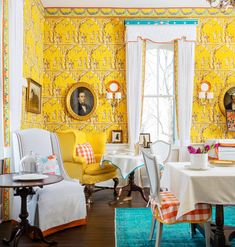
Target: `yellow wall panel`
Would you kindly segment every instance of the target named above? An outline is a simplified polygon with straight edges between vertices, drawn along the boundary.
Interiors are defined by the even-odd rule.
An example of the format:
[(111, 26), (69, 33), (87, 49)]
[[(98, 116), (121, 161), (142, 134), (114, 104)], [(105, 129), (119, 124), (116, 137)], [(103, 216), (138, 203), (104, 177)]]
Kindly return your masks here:
[[(69, 128), (74, 127), (91, 131), (98, 130), (106, 130), (110, 138), (109, 131), (116, 128), (124, 131), (124, 141), (127, 141), (127, 120), (126, 97), (125, 66), (124, 20), (119, 18), (71, 18), (59, 17), (55, 18), (46, 18), (46, 23), (45, 27), (50, 29), (45, 31), (53, 36), (53, 28), (55, 23), (71, 23), (71, 30), (79, 30), (79, 33), (70, 37), (78, 37), (78, 43), (71, 38), (70, 48), (62, 42), (60, 43), (47, 41), (47, 45), (63, 50), (63, 55), (66, 62), (65, 72), (73, 75), (75, 82), (81, 81), (90, 83), (94, 88), (99, 98), (99, 106), (92, 119), (85, 123), (72, 119), (67, 115), (67, 123), (56, 122), (49, 127), (54, 128)], [(225, 85), (233, 85), (233, 78), (229, 79), (229, 75), (234, 68), (234, 43), (230, 42), (225, 42), (228, 38), (233, 39), (233, 26), (235, 22), (234, 18), (222, 18), (200, 17), (197, 32), (198, 39), (196, 44), (195, 61), (195, 80), (194, 95), (193, 114), (192, 141), (196, 142), (200, 142), (212, 136), (210, 130), (214, 132), (214, 136), (222, 138), (227, 136), (224, 116), (222, 115), (218, 106), (218, 98)], [(110, 80), (117, 80), (120, 84), (123, 97), (122, 101), (118, 106), (114, 115), (110, 105), (105, 99), (105, 93), (107, 85)], [(204, 101), (198, 99), (198, 94), (200, 83), (204, 80), (211, 82), (211, 89), (214, 93), (214, 99), (210, 100)], [(58, 87), (62, 89), (61, 93), (64, 98), (67, 91), (72, 84), (68, 79), (62, 79)], [(64, 71), (63, 67), (55, 66), (52, 71), (45, 69), (45, 73), (52, 73), (58, 71)], [(46, 50), (44, 54), (46, 62), (48, 54), (51, 60), (51, 55)], [(128, 13), (134, 13), (134, 9)], [(61, 60), (61, 54), (57, 57)], [(73, 28), (76, 22), (77, 27)], [(74, 77), (77, 71), (77, 76)]]
[[(36, 0), (26, 0), (27, 12), (25, 11), (26, 28), (25, 33), (25, 74), (35, 77), (35, 80), (43, 78), (43, 113), (41, 117), (45, 128), (55, 130), (74, 128), (91, 132), (96, 131), (106, 131), (111, 142), (111, 129), (123, 129), (124, 142), (127, 142), (127, 119), (126, 96), (125, 65), (125, 32), (124, 17), (133, 18), (149, 17), (162, 18), (194, 17), (200, 21), (197, 29), (197, 38), (195, 54), (195, 79), (191, 138), (193, 142), (201, 142), (208, 138), (222, 138), (233, 136), (226, 132), (225, 118), (219, 110), (219, 97), (224, 88), (230, 85), (234, 87), (235, 75), (235, 13), (230, 10), (225, 14), (216, 9), (99, 9), (95, 8), (53, 9), (45, 9), (45, 19), (43, 19), (41, 8)], [(79, 121), (72, 118), (67, 112), (65, 104), (67, 91), (76, 82), (86, 82), (92, 85), (99, 99), (99, 105), (94, 115), (86, 121)], [(110, 104), (105, 98), (107, 83), (112, 80), (117, 80), (121, 85), (122, 99), (114, 113)], [(209, 81), (211, 85), (211, 90), (214, 94), (214, 100), (198, 100), (198, 94), (200, 83), (204, 80)], [(39, 20), (40, 26), (32, 21), (32, 10), (36, 16), (34, 20)], [(32, 118), (26, 114), (24, 118), (27, 123), (32, 123)], [(38, 37), (44, 37), (44, 44), (42, 48), (42, 39)], [(31, 26), (36, 24), (33, 31)], [(38, 33), (33, 36), (30, 32)], [(24, 123), (23, 127), (30, 125)], [(33, 53), (37, 55), (37, 61)], [(38, 63), (39, 67), (34, 66)]]
[[(36, 0), (25, 0), (24, 3), (24, 59), (23, 74), (25, 78), (31, 78), (43, 86), (43, 74), (44, 70), (43, 59), (44, 34), (44, 22), (45, 20), (44, 15), (44, 11), (40, 1)], [(26, 101), (26, 89), (24, 89), (23, 93), (22, 124), (22, 128), (38, 127), (41, 128), (44, 124), (43, 118), (43, 114), (36, 114), (27, 112)]]
[[(122, 129), (124, 134), (124, 142), (127, 142), (127, 125), (126, 102), (125, 67), (124, 29), (123, 20), (116, 18), (46, 18), (45, 25), (44, 64), (44, 96), (46, 99), (44, 106), (44, 112), (45, 128), (53, 130), (72, 128), (88, 131), (106, 131), (109, 137), (108, 141), (111, 141), (111, 135), (109, 132), (113, 129)], [(72, 85), (78, 82), (85, 82), (90, 84), (96, 92), (98, 99), (98, 107), (94, 115), (86, 121), (80, 121), (72, 118), (68, 113), (65, 105), (67, 92)], [(122, 93), (122, 100), (114, 112), (110, 104), (106, 99), (106, 90), (108, 83), (112, 80), (117, 80), (120, 85), (120, 89)]]

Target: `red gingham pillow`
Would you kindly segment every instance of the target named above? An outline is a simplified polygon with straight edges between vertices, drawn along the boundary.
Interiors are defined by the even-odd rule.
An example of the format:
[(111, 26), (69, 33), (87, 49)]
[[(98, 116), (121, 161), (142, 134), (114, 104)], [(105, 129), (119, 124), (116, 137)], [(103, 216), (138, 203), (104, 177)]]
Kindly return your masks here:
[(78, 156), (82, 156), (83, 157), (86, 159), (87, 164), (95, 163), (96, 161), (95, 162), (94, 152), (91, 145), (89, 144), (91, 143), (86, 143), (82, 144), (78, 144), (76, 148), (76, 153)]

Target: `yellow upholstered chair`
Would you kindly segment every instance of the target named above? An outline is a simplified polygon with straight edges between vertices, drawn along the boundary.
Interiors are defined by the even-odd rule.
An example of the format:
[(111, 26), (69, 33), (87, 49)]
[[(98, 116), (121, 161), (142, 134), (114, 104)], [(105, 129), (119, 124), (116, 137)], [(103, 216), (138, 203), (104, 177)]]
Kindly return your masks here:
[[(87, 202), (90, 202), (90, 198), (92, 193), (100, 190), (107, 187), (103, 187), (93, 186), (97, 183), (112, 179), (114, 180), (114, 196), (117, 196), (116, 188), (118, 184), (117, 172), (115, 167), (109, 164), (104, 164), (104, 166), (100, 167), (100, 162), (103, 154), (105, 153), (106, 135), (105, 133), (86, 133), (82, 131), (72, 129), (56, 133), (59, 138), (64, 166), (68, 174), (72, 178), (79, 179), (81, 184), (85, 185), (85, 191)], [(87, 164), (85, 158), (77, 156), (76, 152), (76, 148), (77, 144), (83, 144), (88, 142), (90, 143), (93, 149), (96, 162), (97, 163)], [(93, 188), (96, 187), (96, 190)]]

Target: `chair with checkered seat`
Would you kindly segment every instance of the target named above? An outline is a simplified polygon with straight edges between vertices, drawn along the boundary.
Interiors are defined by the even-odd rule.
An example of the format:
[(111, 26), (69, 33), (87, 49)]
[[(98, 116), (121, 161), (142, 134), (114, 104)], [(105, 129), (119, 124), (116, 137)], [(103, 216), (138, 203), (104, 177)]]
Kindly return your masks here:
[[(106, 181), (113, 178), (114, 184), (114, 197), (118, 196), (117, 195), (116, 188), (118, 184), (117, 171), (115, 167), (111, 165), (106, 163), (100, 166), (100, 162), (105, 151), (106, 138), (106, 134), (101, 132), (87, 133), (83, 131), (79, 131), (74, 129), (71, 129), (63, 131), (57, 133), (58, 137), (59, 137), (63, 160), (65, 169), (70, 177), (75, 179), (79, 179), (81, 184), (85, 185), (85, 193), (87, 202), (90, 203), (91, 199), (92, 193), (103, 189), (107, 189), (107, 187), (101, 187), (95, 186), (95, 184)], [(88, 143), (92, 148), (92, 152), (94, 152), (94, 159), (91, 160), (90, 165), (86, 157), (82, 156), (77, 153), (78, 149), (78, 144), (79, 146), (83, 145), (83, 149)], [(86, 152), (85, 150), (81, 152)]]
[(157, 220), (158, 224), (157, 229), (156, 243), (156, 247), (160, 246), (161, 239), (163, 227), (163, 224), (173, 224), (185, 222), (191, 223), (204, 223), (206, 244), (206, 247), (210, 246), (210, 221), (211, 215), (211, 205), (206, 204), (202, 203), (196, 205), (196, 209), (184, 215), (178, 219), (176, 219), (180, 203), (178, 199), (174, 195), (174, 194), (168, 191), (164, 191), (160, 192), (160, 176), (159, 167), (155, 156), (143, 150), (142, 151), (150, 185), (150, 200), (153, 217), (152, 222), (151, 230), (149, 239), (151, 240), (153, 235), (154, 230)]

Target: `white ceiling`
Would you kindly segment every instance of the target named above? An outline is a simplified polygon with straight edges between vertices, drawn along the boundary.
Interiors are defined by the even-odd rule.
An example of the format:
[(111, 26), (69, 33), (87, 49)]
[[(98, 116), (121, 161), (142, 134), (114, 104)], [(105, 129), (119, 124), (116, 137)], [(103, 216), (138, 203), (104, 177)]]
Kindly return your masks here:
[(154, 8), (175, 7), (209, 7), (208, 1), (204, 0), (115, 0), (117, 1), (111, 0), (58, 0), (42, 0), (44, 7), (116, 7), (125, 8), (129, 7), (136, 8)]

